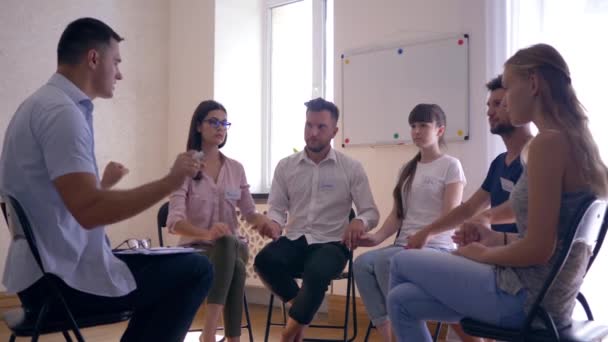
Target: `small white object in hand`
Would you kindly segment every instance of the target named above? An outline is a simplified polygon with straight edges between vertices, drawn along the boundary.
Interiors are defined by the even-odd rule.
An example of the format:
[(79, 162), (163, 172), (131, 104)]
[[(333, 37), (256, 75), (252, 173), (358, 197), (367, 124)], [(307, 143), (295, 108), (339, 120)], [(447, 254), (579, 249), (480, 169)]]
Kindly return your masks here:
[(193, 158), (200, 162), (201, 162), (204, 156), (204, 152), (203, 151), (199, 151), (194, 154)]

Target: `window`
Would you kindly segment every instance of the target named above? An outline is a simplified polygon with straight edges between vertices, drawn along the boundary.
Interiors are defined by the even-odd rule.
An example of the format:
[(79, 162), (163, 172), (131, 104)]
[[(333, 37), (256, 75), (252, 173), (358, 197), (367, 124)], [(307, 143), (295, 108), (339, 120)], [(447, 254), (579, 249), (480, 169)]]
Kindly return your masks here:
[[(579, 99), (586, 108), (591, 131), (599, 147), (604, 162), (608, 162), (608, 135), (602, 132), (608, 124), (608, 107), (603, 98), (605, 94), (605, 83), (608, 78), (608, 69), (605, 64), (608, 59), (608, 47), (605, 43), (606, 24), (608, 20), (608, 2), (601, 0), (511, 0), (508, 4), (508, 48), (510, 56), (520, 48), (541, 42), (551, 44), (562, 54), (569, 66), (573, 84)], [(593, 266), (582, 287), (582, 291), (590, 302), (596, 320), (608, 322), (608, 307), (600, 305), (604, 296), (602, 271), (608, 267), (608, 250), (604, 247)], [(577, 307), (574, 317), (585, 317), (582, 309)]]
[(293, 153), (294, 149), (301, 150), (304, 145), (303, 133), (305, 116), (304, 103), (314, 97), (323, 96), (331, 101), (333, 94), (333, 0), (256, 0), (252, 1), (239, 1), (237, 7), (233, 1), (216, 1), (214, 68), (214, 98), (226, 106), (229, 119), (233, 124), (228, 134), (228, 142), (222, 151), (243, 164), (252, 193), (268, 193), (274, 169), (279, 160)]
[(332, 46), (333, 6), (330, 0), (312, 0), (284, 1), (268, 0), (266, 4), (266, 45), (265, 52), (263, 116), (264, 127), (262, 137), (263, 144), (262, 161), (262, 191), (268, 191), (271, 185), (274, 168), (281, 159), (297, 151), (302, 150), (305, 144), (303, 135), (305, 115), (304, 103), (312, 98), (323, 97), (330, 100), (333, 96), (333, 81), (326, 81), (333, 78)]

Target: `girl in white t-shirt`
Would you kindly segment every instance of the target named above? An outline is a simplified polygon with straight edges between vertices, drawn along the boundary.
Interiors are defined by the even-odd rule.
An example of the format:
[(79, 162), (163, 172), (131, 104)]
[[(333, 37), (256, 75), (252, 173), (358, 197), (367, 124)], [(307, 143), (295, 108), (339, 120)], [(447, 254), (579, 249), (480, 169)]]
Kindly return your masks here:
[[(368, 313), (372, 322), (385, 341), (390, 341), (391, 330), (386, 305), (389, 281), (389, 267), (391, 257), (402, 250), (407, 244), (408, 237), (460, 204), (466, 179), (459, 160), (442, 152), (440, 146), (445, 144), (443, 138), (446, 126), (446, 117), (442, 109), (437, 104), (418, 104), (411, 112), (408, 119), (411, 129), (412, 140), (419, 150), (415, 157), (408, 162), (401, 168), (397, 183), (393, 191), (394, 204), (391, 212), (380, 229), (373, 233), (366, 233), (359, 240), (358, 246), (376, 246), (397, 232), (397, 237), (392, 245), (364, 253), (357, 258), (354, 265), (355, 280)], [(434, 236), (425, 247), (446, 251), (453, 249), (452, 232), (448, 231), (442, 234)]]

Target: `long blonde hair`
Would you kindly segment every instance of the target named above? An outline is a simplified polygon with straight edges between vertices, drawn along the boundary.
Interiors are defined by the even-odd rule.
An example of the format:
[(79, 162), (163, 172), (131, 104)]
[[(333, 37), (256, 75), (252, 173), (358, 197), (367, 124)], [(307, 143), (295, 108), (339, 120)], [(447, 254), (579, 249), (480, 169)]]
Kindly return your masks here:
[(548, 44), (538, 44), (522, 49), (506, 61), (505, 66), (511, 68), (515, 73), (525, 76), (536, 72), (540, 77), (540, 97), (544, 112), (560, 127), (560, 131), (565, 134), (572, 148), (574, 162), (581, 166), (582, 174), (586, 183), (590, 185), (590, 190), (598, 196), (606, 196), (608, 192), (608, 170), (601, 159), (598, 147), (593, 138), (588, 126), (588, 119), (583, 106), (578, 99), (571, 83), (570, 72), (568, 66), (563, 58), (557, 50)]

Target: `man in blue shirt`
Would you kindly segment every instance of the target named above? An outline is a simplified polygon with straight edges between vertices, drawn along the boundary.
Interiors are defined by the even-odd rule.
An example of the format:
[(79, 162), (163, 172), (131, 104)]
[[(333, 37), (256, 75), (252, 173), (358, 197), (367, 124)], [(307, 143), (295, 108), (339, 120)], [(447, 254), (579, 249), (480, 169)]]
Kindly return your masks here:
[[(425, 245), (429, 237), (455, 227), (491, 206), (495, 210), (500, 210), (499, 206), (507, 200), (514, 185), (520, 177), (522, 170), (520, 154), (523, 148), (532, 137), (529, 125), (516, 127), (511, 124), (506, 108), (502, 101), (506, 90), (502, 86), (502, 77), (500, 75), (489, 82), (486, 86), (490, 93), (487, 104), (487, 114), (491, 133), (499, 135), (505, 144), (507, 151), (495, 158), (490, 167), (485, 180), (480, 188), (466, 201), (421, 230), (409, 238), (408, 248), (420, 248)], [(505, 232), (516, 232), (515, 223), (508, 224), (492, 225), (493, 229)]]
[[(123, 336), (122, 341), (182, 341), (200, 304), (204, 299), (211, 284), (212, 268), (206, 257), (196, 254), (186, 254), (148, 257), (141, 255), (114, 257), (103, 226), (121, 221), (138, 214), (164, 198), (201, 168), (191, 152), (180, 154), (166, 177), (130, 190), (110, 190), (129, 171), (119, 163), (109, 162), (100, 181), (94, 149), (93, 102), (95, 98), (112, 98), (116, 81), (123, 79), (118, 67), (121, 60), (118, 43), (123, 39), (102, 21), (83, 17), (69, 24), (61, 36), (58, 46), (58, 69), (50, 80), (21, 104), (8, 126), (0, 159), (0, 193), (17, 198), (31, 223), (45, 270), (57, 277), (59, 287), (75, 315), (130, 309), (134, 314)], [(9, 292), (18, 293), (24, 307), (31, 311), (38, 311), (47, 297), (48, 290), (26, 241), (16, 235), (10, 244), (3, 281)]]

